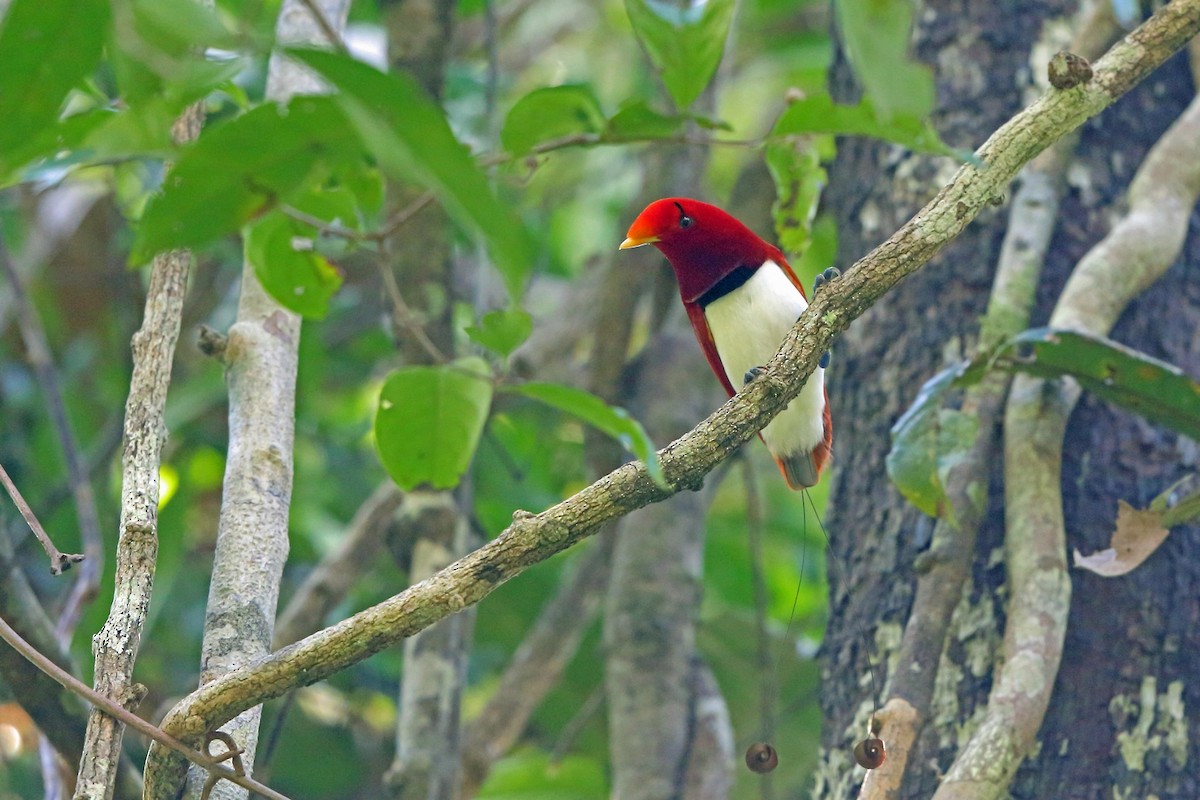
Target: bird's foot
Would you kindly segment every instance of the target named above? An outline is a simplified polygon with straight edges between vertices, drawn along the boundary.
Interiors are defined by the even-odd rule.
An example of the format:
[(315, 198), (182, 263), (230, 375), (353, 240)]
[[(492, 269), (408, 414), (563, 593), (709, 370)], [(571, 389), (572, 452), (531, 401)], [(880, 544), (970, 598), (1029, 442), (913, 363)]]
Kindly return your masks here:
[[(835, 267), (830, 267), (815, 276), (813, 284), (813, 293), (814, 299), (821, 288), (826, 284), (841, 276), (841, 272)], [(819, 368), (824, 369), (828, 367), (830, 362), (831, 356), (830, 351), (826, 350), (821, 356), (818, 364)]]
[(827, 283), (832, 281), (841, 276), (840, 270), (835, 267), (830, 267), (815, 276), (813, 284), (813, 293), (815, 298), (818, 291)]
[(765, 366), (755, 366), (748, 370), (744, 375), (744, 385), (748, 384), (754, 380), (765, 370)]

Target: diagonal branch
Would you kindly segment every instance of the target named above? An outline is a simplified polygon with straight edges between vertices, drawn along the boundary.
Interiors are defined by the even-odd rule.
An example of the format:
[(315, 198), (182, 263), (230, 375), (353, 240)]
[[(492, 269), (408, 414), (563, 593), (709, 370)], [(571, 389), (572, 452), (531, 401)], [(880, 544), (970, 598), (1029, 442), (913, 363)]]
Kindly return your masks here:
[[(691, 431), (659, 452), (668, 487), (656, 485), (641, 462), (626, 464), (566, 500), (537, 515), (519, 512), (502, 535), (430, 578), (334, 626), (203, 686), (171, 710), (163, 728), (188, 741), (246, 708), (297, 686), (314, 683), (485, 597), (501, 583), (596, 532), (602, 524), (682, 490), (698, 488), (705, 475), (774, 417), (799, 391), (836, 335), (907, 275), (919, 269), (1001, 193), (1023, 165), (1048, 146), (1111, 104), (1200, 30), (1200, 0), (1176, 0), (1161, 9), (1094, 65), (1094, 79), (1083, 85), (1046, 94), (999, 129), (977, 152), (980, 166), (965, 165), (923, 210), (815, 299), (760, 377)], [(148, 798), (162, 797), (153, 787), (166, 785), (181, 763), (154, 746), (147, 761)]]

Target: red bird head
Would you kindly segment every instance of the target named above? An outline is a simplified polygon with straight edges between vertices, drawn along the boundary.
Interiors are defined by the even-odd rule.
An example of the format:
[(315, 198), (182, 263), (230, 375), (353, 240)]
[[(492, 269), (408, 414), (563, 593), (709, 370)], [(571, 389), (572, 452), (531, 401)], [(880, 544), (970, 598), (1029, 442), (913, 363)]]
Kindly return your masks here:
[(684, 303), (693, 303), (723, 278), (740, 267), (756, 268), (769, 260), (786, 264), (782, 254), (777, 248), (767, 243), (742, 223), (716, 206), (688, 198), (664, 198), (651, 203), (633, 222), (620, 249), (625, 249), (652, 244), (662, 252), (674, 269)]

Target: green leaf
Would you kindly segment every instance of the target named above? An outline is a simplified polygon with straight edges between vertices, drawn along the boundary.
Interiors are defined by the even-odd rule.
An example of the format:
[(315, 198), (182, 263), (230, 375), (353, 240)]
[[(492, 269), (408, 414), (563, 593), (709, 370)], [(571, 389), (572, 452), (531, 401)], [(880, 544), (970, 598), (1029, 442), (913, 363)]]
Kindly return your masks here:
[(384, 383), (375, 420), (375, 440), (380, 459), (394, 482), (407, 491), (425, 483), (441, 490), (454, 488), (470, 465), (487, 418), (493, 391), (488, 365), (481, 358), (469, 357), (441, 366), (418, 366), (402, 368), (391, 373)]
[(666, 485), (654, 443), (641, 424), (622, 408), (611, 406), (598, 397), (586, 391), (560, 384), (544, 382), (530, 382), (513, 387), (512, 391), (538, 401), (576, 417), (614, 439), (644, 462), (652, 479), (661, 486)]
[(294, 49), (287, 53), (319, 73), (339, 90), (338, 100), (382, 170), (395, 179), (418, 182), (432, 190), (452, 217), (461, 225), (483, 236), (512, 299), (518, 299), (532, 267), (532, 248), (525, 227), (510, 206), (501, 203), (464, 146), (455, 139), (442, 112), (409, 76), (401, 74), (386, 75), (348, 56), (316, 50)]
[(337, 103), (326, 97), (301, 96), (284, 105), (268, 103), (230, 121), (205, 131), (194, 145), (185, 150), (169, 174), (161, 194), (151, 200), (142, 219), (129, 259), (134, 265), (144, 263), (161, 250), (200, 246), (237, 230), (248, 221), (286, 201), (301, 188), (320, 165), (330, 169), (334, 163), (357, 156), (359, 148)]
[(1190, 437), (1200, 439), (1200, 384), (1176, 367), (1102, 337), (1070, 331), (1041, 328), (1024, 331), (1001, 346), (992, 362), (995, 366), (1047, 378), (1055, 378), (1068, 375), (1076, 379), (1083, 388), (1107, 400)]
[(263, 288), (283, 306), (309, 319), (322, 319), (328, 311), (330, 300), (342, 285), (342, 274), (325, 257), (315, 251), (317, 231), (313, 226), (298, 222), (277, 211), (265, 216), (248, 227), (245, 232), (245, 252)]
[[(0, 107), (3, 111), (3, 120), (0, 124), (0, 178), (23, 164), (15, 157), (19, 146), (41, 136), (57, 118), (67, 93), (94, 70), (99, 62), (108, 25), (109, 4), (103, 0), (13, 0), (2, 20), (0, 31)], [(20, 153), (22, 158), (32, 158), (28, 151)]]
[(669, 138), (675, 136), (683, 129), (683, 117), (665, 115), (653, 110), (645, 101), (635, 100), (623, 106), (607, 123), (602, 138), (607, 142), (643, 141)]
[(605, 800), (609, 793), (603, 769), (596, 760), (572, 755), (551, 760), (550, 754), (534, 749), (524, 749), (503, 758), (494, 765), (478, 795), (479, 800)]
[(807, 250), (812, 240), (812, 227), (821, 194), (827, 180), (818, 149), (812, 141), (796, 138), (771, 142), (765, 148), (764, 159), (776, 187), (776, 199), (772, 207), (775, 228), (780, 247), (790, 257), (801, 258)]
[(579, 85), (565, 85), (537, 89), (520, 98), (508, 113), (500, 135), (502, 145), (509, 154), (516, 156), (526, 153), (538, 144), (574, 134), (597, 134), (603, 129), (605, 122), (604, 115), (590, 87)]
[(239, 71), (243, 66), (240, 60), (207, 61), (203, 54), (210, 47), (233, 52), (242, 42), (225, 27), (217, 14), (194, 0), (129, 0), (114, 4), (113, 38), (110, 49), (112, 64), (124, 101), (134, 103), (151, 98), (167, 99), (177, 110), (203, 96)]
[(916, 116), (898, 113), (887, 119), (880, 116), (870, 98), (865, 98), (857, 105), (836, 105), (828, 94), (817, 94), (790, 104), (776, 123), (772, 136), (779, 137), (801, 134), (861, 135), (898, 143), (914, 151), (952, 156), (962, 160), (972, 160), (973, 156), (951, 148), (942, 142), (931, 125)]
[(684, 110), (694, 102), (711, 80), (721, 59), (735, 7), (734, 0), (710, 0), (702, 4), (689, 4), (686, 8), (661, 0), (626, 0), (625, 7), (633, 28), (678, 108)]
[(865, 90), (865, 94), (873, 98), (881, 120), (888, 121), (900, 116), (923, 121), (933, 109), (935, 94), (932, 70), (928, 66), (909, 59), (912, 18), (911, 0), (835, 0), (838, 27), (847, 56)]
[(963, 365), (955, 365), (940, 372), (925, 383), (911, 406), (892, 427), (892, 446), (886, 458), (886, 468), (893, 482), (909, 502), (930, 516), (941, 516), (951, 511), (945, 497), (945, 483), (948, 471), (961, 461), (974, 444), (977, 430), (977, 420), (974, 416), (944, 407), (948, 393), (959, 385), (955, 382), (963, 375)]
[(466, 327), (465, 331), (470, 339), (480, 345), (504, 357), (508, 356), (527, 339), (532, 331), (532, 316), (518, 307), (487, 312), (482, 318), (479, 325)]

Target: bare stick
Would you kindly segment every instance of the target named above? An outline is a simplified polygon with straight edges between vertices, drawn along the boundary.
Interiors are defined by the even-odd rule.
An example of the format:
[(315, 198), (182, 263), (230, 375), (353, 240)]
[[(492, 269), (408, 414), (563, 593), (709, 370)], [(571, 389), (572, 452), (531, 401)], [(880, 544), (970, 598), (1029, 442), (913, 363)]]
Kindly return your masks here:
[(68, 690), (99, 707), (128, 726), (206, 769), (212, 774), (246, 787), (271, 800), (289, 800), (285, 796), (247, 776), (240, 775), (223, 767), (216, 761), (186, 746), (162, 730), (88, 687), (24, 640), (4, 619), (0, 616), (0, 637), (44, 673)]
[(17, 488), (1, 464), (0, 467), (0, 481), (43, 548), (50, 561), (50, 572), (56, 576), (83, 560), (84, 556), (80, 554), (65, 554), (58, 550)]
[[(49, 417), (62, 449), (78, 518), (81, 537), (85, 552), (84, 556), (67, 556), (72, 560), (65, 563), (52, 563), (51, 570), (55, 576), (79, 561), (84, 561), (79, 578), (72, 588), (61, 616), (59, 627), (60, 638), (69, 638), (82, 607), (95, 593), (98, 587), (103, 564), (103, 548), (99, 531), (99, 521), (90, 481), (67, 415), (57, 369), (54, 364), (43, 325), (30, 299), (1, 234), (0, 237), (0, 262), (7, 276), (17, 306), (19, 323), (28, 354), (44, 393)], [(45, 548), (48, 538), (39, 525), (34, 531)], [(56, 558), (48, 552), (53, 562)]]

